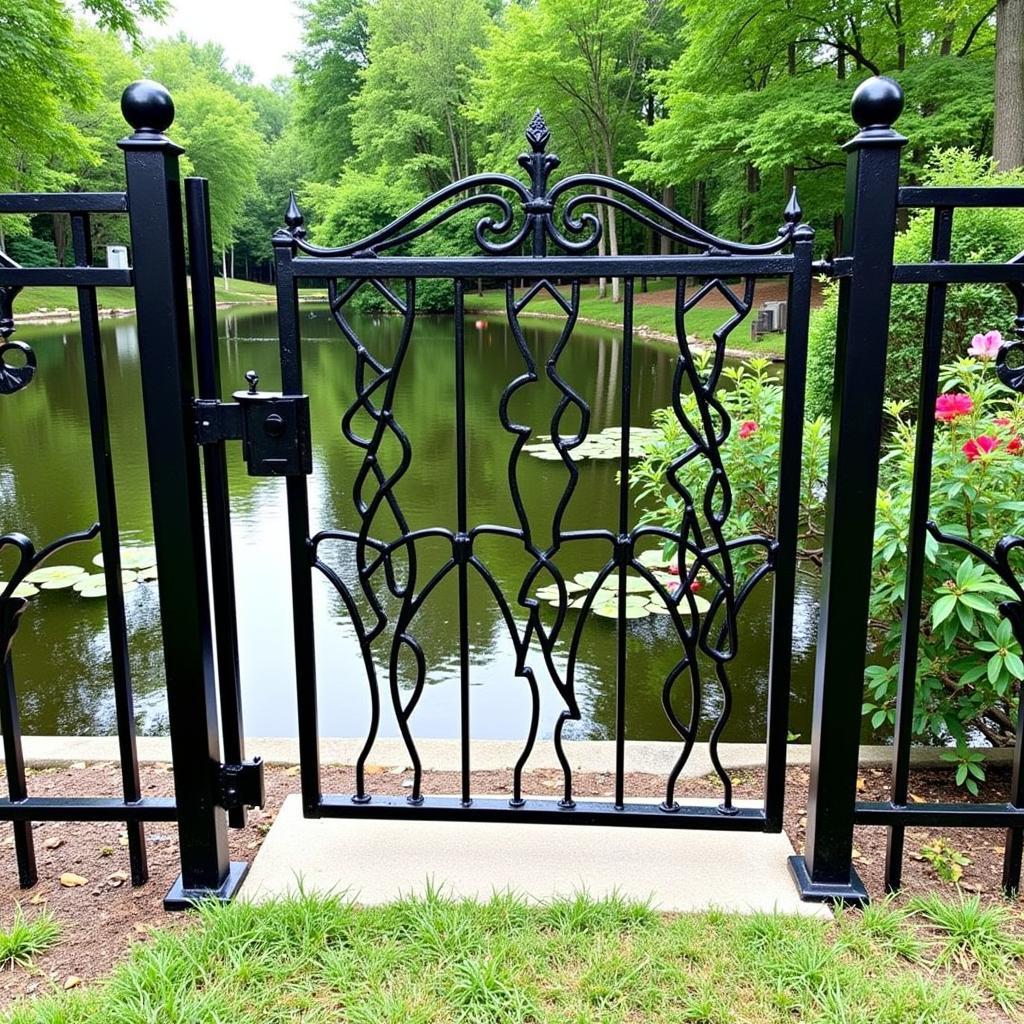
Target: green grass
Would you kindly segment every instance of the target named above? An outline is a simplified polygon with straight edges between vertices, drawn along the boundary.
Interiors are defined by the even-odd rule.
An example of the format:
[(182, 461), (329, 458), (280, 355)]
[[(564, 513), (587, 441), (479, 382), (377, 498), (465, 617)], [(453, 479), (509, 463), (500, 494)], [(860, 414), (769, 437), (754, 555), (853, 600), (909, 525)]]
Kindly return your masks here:
[(42, 911), (30, 920), (26, 918), (20, 905), (16, 905), (10, 927), (0, 927), (0, 970), (17, 965), (26, 967), (37, 956), (44, 952), (56, 942), (60, 933), (59, 925), (48, 912)]
[[(75, 288), (61, 287), (27, 287), (16, 297), (14, 304), (15, 314), (63, 308), (77, 310), (77, 294)], [(220, 276), (216, 280), (216, 297), (218, 302), (249, 302), (273, 300), (275, 293), (274, 286), (237, 279), (229, 279), (229, 287), (225, 290), (223, 280)], [(134, 308), (134, 291), (130, 288), (101, 288), (96, 288), (97, 302), (100, 308), (113, 309)]]
[[(622, 325), (622, 303), (613, 303), (610, 297), (599, 299), (597, 285), (581, 287), (580, 316), (585, 319), (602, 321)], [(672, 305), (636, 303), (634, 307), (634, 325), (675, 338), (675, 313)], [(755, 340), (751, 339), (748, 320), (735, 328), (729, 339), (731, 347), (767, 356), (783, 354), (784, 338), (781, 334), (762, 335)], [(687, 333), (709, 341), (713, 331), (728, 321), (730, 310), (710, 309), (697, 306), (686, 315)], [(467, 292), (465, 302), (467, 310), (504, 310), (505, 298), (503, 291), (485, 291), (482, 296)], [(523, 315), (531, 313), (564, 314), (554, 299), (542, 293), (530, 303)], [(662, 282), (652, 282), (651, 291), (667, 290)]]
[[(865, 914), (842, 913), (835, 922), (763, 914), (746, 917), (718, 912), (669, 916), (617, 899), (598, 901), (581, 896), (544, 906), (529, 905), (511, 895), (497, 895), (485, 903), (452, 900), (434, 893), (376, 908), (357, 908), (345, 900), (300, 895), (258, 907), (242, 904), (203, 907), (193, 928), (157, 932), (103, 983), (18, 1004), (7, 1019), (12, 1024), (139, 1024), (143, 1022), (249, 1024), (351, 1022), (355, 1024), (564, 1024), (661, 1021), (676, 1024), (793, 1024), (801, 1021), (852, 1024), (955, 1024), (998, 1019), (999, 1006), (1020, 1007), (1019, 959), (1003, 918), (969, 928), (975, 939), (957, 945), (966, 960), (953, 964), (941, 954), (963, 917), (977, 918), (967, 903), (944, 904), (951, 916), (946, 922), (937, 902), (919, 913), (882, 904)], [(996, 948), (1004, 969), (1001, 992), (980, 979)]]

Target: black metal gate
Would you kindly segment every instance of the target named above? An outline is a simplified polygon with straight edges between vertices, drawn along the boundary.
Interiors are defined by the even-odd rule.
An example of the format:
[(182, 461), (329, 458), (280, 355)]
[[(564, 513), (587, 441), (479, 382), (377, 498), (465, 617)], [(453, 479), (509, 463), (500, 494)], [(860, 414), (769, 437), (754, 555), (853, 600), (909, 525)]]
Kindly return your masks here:
[[(190, 329), (177, 147), (163, 134), (174, 117), (170, 96), (155, 83), (136, 83), (125, 92), (127, 192), (106, 195), (0, 196), (0, 213), (67, 211), (73, 220), (76, 266), (29, 270), (0, 258), (0, 395), (29, 386), (36, 366), (30, 347), (13, 342), (12, 299), (26, 283), (77, 286), (86, 359), (99, 523), (40, 548), (18, 533), (0, 539), (21, 551), (21, 564), (0, 592), (0, 648), (6, 657), (0, 711), (10, 799), (0, 801), (0, 819), (13, 821), (22, 885), (35, 882), (31, 820), (127, 820), (134, 883), (146, 881), (143, 821), (177, 820), (183, 872), (166, 905), (184, 907), (200, 896), (231, 897), (246, 869), (227, 860), (226, 827), (244, 824), (244, 806), (262, 803), (262, 764), (244, 758), (226, 442), (239, 440), (250, 474), (282, 477), (287, 499), (303, 806), (307, 816), (441, 818), (779, 831), (782, 826), (798, 526), (807, 337), (812, 272), (830, 273), (841, 285), (806, 856), (793, 858), (792, 871), (805, 898), (864, 902), (851, 859), (854, 821), (892, 828), (890, 883), (898, 884), (902, 828), (913, 821), (1008, 827), (1005, 886), (1019, 884), (1023, 793), (1019, 758), (1009, 805), (942, 808), (905, 805), (913, 672), (902, 682), (891, 804), (858, 805), (856, 780), (890, 289), (895, 282), (931, 282), (922, 409), (933, 402), (944, 287), (952, 281), (1009, 281), (1024, 298), (1022, 263), (958, 266), (948, 263), (948, 232), (953, 206), (1024, 203), (1023, 189), (898, 189), (900, 90), (889, 79), (871, 79), (858, 89), (852, 110), (861, 129), (849, 149), (844, 254), (830, 262), (812, 264), (813, 237), (793, 194), (776, 237), (760, 245), (715, 238), (627, 183), (591, 174), (548, 180), (558, 164), (539, 113), (527, 128), (526, 180), (506, 174), (480, 174), (447, 187), (373, 235), (332, 249), (310, 244), (294, 196), (275, 242), (281, 391), (261, 391), (255, 373), (230, 402), (221, 399), (206, 181), (185, 181), (193, 315)], [(98, 533), (103, 542), (124, 786), (123, 800), (32, 798), (26, 785), (11, 650), (26, 600), (14, 593), (21, 579), (55, 550)], [(94, 290), (101, 283), (135, 288), (176, 799), (144, 799), (139, 791), (116, 516)], [(735, 426), (720, 399), (726, 342), (753, 309), (758, 280), (768, 276), (788, 280), (788, 311), (776, 529), (771, 536), (738, 534), (721, 449)], [(681, 513), (672, 529), (638, 522), (629, 495), (634, 295), (639, 278), (670, 279), (675, 309), (674, 415), (689, 444), (666, 474)], [(455, 314), (449, 368), (454, 390), (453, 472), (438, 484), (454, 494), (453, 520), (412, 527), (401, 505), (401, 480), (423, 442), (405, 432), (398, 384), (415, 336), (418, 289), (431, 278), (450, 282)], [(623, 281), (623, 324), (618, 371), (618, 513), (614, 520), (567, 528), (592, 413), (585, 394), (561, 373), (558, 359), (573, 340), (584, 282), (603, 276)], [(308, 480), (314, 466), (309, 399), (304, 393), (298, 286), (321, 288), (355, 367), (349, 404), (334, 442), (361, 452), (349, 520), (311, 528)], [(515, 675), (531, 722), (505, 800), (472, 791), (470, 596), (475, 585), (493, 600), (516, 655)], [(334, 590), (360, 645), (366, 690), (372, 714), (350, 794), (321, 792), (313, 597), (317, 574)], [(631, 581), (639, 581), (673, 627), (674, 668), (659, 684), (665, 717), (678, 737), (678, 755), (658, 803), (629, 802), (625, 796), (626, 712), (635, 685), (627, 658)], [(773, 576), (764, 797), (760, 806), (738, 806), (716, 748), (731, 712), (730, 666), (737, 656), (740, 616), (753, 587)], [(419, 612), (449, 579), (458, 590), (451, 649), (458, 666), (460, 779), (455, 795), (426, 794), (413, 717), (429, 663), (416, 634)], [(581, 716), (574, 671), (597, 601), (609, 606), (616, 630), (614, 792), (608, 803), (577, 799), (562, 731)], [(504, 316), (523, 364), (484, 423), (468, 416), (466, 285), (482, 278), (504, 287)], [(515, 395), (543, 377), (558, 393), (541, 442), (561, 475), (553, 517), (531, 517), (520, 468), (541, 431), (514, 418)], [(472, 514), (474, 494), (487, 483), (474, 476), (470, 455), (473, 431), (501, 431), (507, 440), (508, 521), (481, 522)], [(391, 704), (413, 771), (411, 791), (401, 799), (375, 793), (367, 769), (386, 701)], [(892, 266), (897, 205), (937, 208), (935, 262), (918, 267)], [(90, 266), (89, 213), (128, 213), (134, 265), (125, 272)], [(348, 310), (360, 289), (373, 289), (402, 325), (398, 349), (386, 360), (361, 339)], [(603, 255), (601, 215), (611, 209), (673, 245), (680, 255)], [(676, 784), (704, 725), (721, 792), (718, 804), (682, 798)], [(467, 230), (469, 256), (409, 256), (408, 244), (479, 206), (482, 216)], [(564, 313), (560, 337), (542, 365), (525, 337), (521, 317), (542, 294)], [(558, 799), (525, 793), (524, 773), (541, 734), (549, 734), (563, 775)], [(704, 359), (686, 334), (687, 315), (711, 293), (724, 299), (728, 309)], [(582, 586), (568, 582), (563, 557), (581, 543), (602, 547), (605, 561)], [(497, 539), (517, 547), (527, 567), (514, 579), (493, 571), (485, 547)], [(1021, 595), (1006, 558), (1019, 539), (1007, 538), (996, 553), (977, 552)], [(668, 543), (675, 545), (677, 578), (656, 573), (644, 555)], [(910, 543), (919, 564), (928, 503), (916, 500)], [(540, 686), (551, 685), (563, 707), (553, 721), (541, 721)], [(909, 572), (907, 607), (920, 609), (920, 567)], [(425, 544), (443, 547), (441, 565), (426, 571)], [(1020, 638), (1022, 601), (1003, 606)], [(914, 616), (908, 613), (903, 652), (913, 656)], [(707, 579), (711, 596), (699, 605), (691, 585)], [(411, 668), (412, 686), (399, 685), (402, 660)], [(327, 551), (345, 550), (345, 573)], [(709, 719), (707, 693), (715, 688), (717, 709)], [(3, 360), (20, 348), (23, 366)], [(931, 454), (923, 431), (921, 466)]]
[[(236, 404), (202, 403), (204, 439), (241, 438), (250, 473), (284, 476), (288, 503), (303, 803), (307, 816), (394, 816), (780, 830), (784, 782), (806, 349), (814, 232), (803, 224), (794, 192), (777, 237), (760, 246), (732, 242), (712, 236), (624, 182), (592, 175), (571, 176), (548, 185), (559, 158), (547, 152), (548, 129), (538, 112), (525, 133), (531, 150), (518, 158), (531, 180), (499, 174), (481, 174), (447, 187), (371, 236), (337, 248), (310, 245), (293, 195), (285, 229), (275, 235), (282, 392), (240, 394)], [(718, 397), (728, 337), (751, 311), (759, 276), (788, 277), (789, 302), (778, 524), (775, 536), (740, 536), (730, 525), (732, 494), (719, 449), (735, 426)], [(678, 352), (674, 372), (675, 412), (690, 444), (667, 474), (684, 510), (677, 529), (635, 524), (629, 489), (634, 283), (643, 274), (673, 281)], [(450, 366), (455, 388), (454, 474), (437, 485), (455, 493), (455, 520), (411, 529), (396, 491), (418, 448), (404, 428), (395, 395), (405, 357), (415, 342), (418, 283), (430, 278), (451, 280), (455, 302)], [(573, 340), (583, 279), (621, 277), (623, 285), (617, 520), (570, 530), (563, 525), (581, 470), (573, 452), (587, 437), (591, 411), (586, 399), (559, 373), (559, 356)], [(362, 451), (362, 465), (353, 484), (355, 526), (311, 531), (306, 477), (312, 470), (308, 399), (304, 394), (298, 292), (300, 282), (324, 288), (342, 340), (356, 353), (351, 404), (341, 423), (343, 439)], [(471, 574), (483, 581), (511, 638), (531, 715), (528, 734), (512, 774), (511, 799), (475, 795), (471, 778), (469, 592)], [(679, 754), (658, 804), (625, 802), (625, 710), (632, 686), (627, 659), (627, 587), (649, 586), (675, 628), (679, 659), (662, 685), (663, 711), (679, 739)], [(361, 647), (372, 712), (352, 794), (323, 794), (320, 781), (312, 572), (325, 575), (343, 603)], [(738, 652), (738, 617), (753, 587), (768, 574), (774, 574), (773, 633), (768, 689), (767, 778), (762, 808), (738, 807), (716, 749), (733, 704), (728, 668)], [(458, 623), (453, 631), (459, 667), (460, 793), (425, 796), (412, 716), (425, 684), (428, 662), (416, 635), (417, 615), (449, 573), (458, 579)], [(583, 632), (596, 603), (616, 600), (614, 799), (607, 803), (577, 800), (561, 739), (564, 725), (581, 717), (573, 679)], [(538, 295), (551, 296), (566, 315), (560, 338), (543, 370), (559, 392), (548, 426), (552, 453), (565, 469), (564, 486), (550, 523), (531, 520), (519, 474), (524, 447), (537, 431), (513, 420), (509, 405), (517, 391), (537, 381), (541, 370), (524, 336), (520, 317)], [(502, 282), (508, 323), (522, 359), (522, 372), (508, 383), (489, 423), (466, 418), (465, 282), (483, 278)], [(508, 437), (507, 485), (515, 518), (505, 523), (476, 523), (469, 512), (476, 481), (467, 463), (469, 433), (501, 429)], [(382, 702), (390, 699), (413, 771), (411, 793), (399, 798), (374, 794), (364, 771), (377, 734)], [(677, 799), (677, 779), (694, 746), (711, 685), (722, 691), (708, 746), (722, 789), (718, 806)], [(594, 210), (613, 207), (695, 256), (595, 256), (603, 225)], [(401, 340), (390, 364), (375, 355), (353, 327), (348, 306), (361, 287), (375, 289), (402, 323)], [(488, 208), (473, 231), (477, 256), (428, 258), (401, 255), (404, 246), (466, 209)], [(561, 799), (532, 798), (523, 791), (523, 773), (541, 730), (551, 734), (563, 777)], [(698, 364), (686, 334), (686, 314), (711, 292), (729, 301), (707, 365)], [(559, 555), (580, 541), (606, 544), (607, 558), (582, 593), (560, 568)], [(499, 580), (479, 547), (494, 536), (520, 544), (531, 560), (521, 579)], [(531, 657), (543, 663), (564, 706), (556, 721), (541, 723), (538, 674)], [(678, 546), (678, 579), (669, 583), (640, 558), (669, 540)], [(335, 544), (348, 545), (355, 578), (347, 581), (322, 551)], [(446, 544), (447, 556), (436, 570), (424, 573), (421, 544)], [(759, 551), (756, 570), (743, 577), (733, 560), (748, 547)], [(413, 658), (413, 685), (403, 694), (398, 679), (400, 657)], [(699, 574), (711, 582), (706, 610), (691, 588)], [(213, 336), (200, 334), (201, 363), (212, 358)], [(553, 614), (536, 594), (544, 586), (557, 595)], [(696, 398), (696, 412), (685, 410), (678, 393), (685, 388)], [(383, 452), (391, 441), (399, 454), (390, 464)], [(558, 645), (564, 647), (567, 669), (556, 666)], [(390, 604), (396, 619), (388, 636)]]

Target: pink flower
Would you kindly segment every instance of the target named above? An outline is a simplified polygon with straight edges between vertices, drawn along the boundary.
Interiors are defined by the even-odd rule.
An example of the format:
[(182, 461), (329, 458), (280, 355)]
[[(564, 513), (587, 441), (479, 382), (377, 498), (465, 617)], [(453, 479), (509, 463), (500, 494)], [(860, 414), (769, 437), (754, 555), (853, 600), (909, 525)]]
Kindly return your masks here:
[(751, 435), (759, 430), (759, 424), (755, 421), (749, 420), (741, 423), (739, 430), (739, 438), (742, 440), (748, 439)]
[(936, 401), (936, 419), (948, 422), (962, 416), (970, 414), (973, 410), (973, 402), (970, 396), (962, 393), (951, 393), (940, 395)]
[(689, 588), (691, 592), (696, 593), (701, 589), (702, 585), (699, 580), (694, 579), (690, 584)]
[(979, 458), (992, 452), (999, 446), (1000, 442), (997, 438), (987, 435), (981, 435), (968, 441), (963, 445), (962, 450), (969, 461), (974, 461)]
[(1012, 425), (1012, 420), (1006, 417), (999, 417), (994, 420), (994, 425), (1001, 427), (1008, 427)]
[(966, 354), (985, 360), (994, 359), (1002, 344), (1002, 337), (1000, 331), (989, 331), (983, 335), (979, 334), (974, 335), (970, 346)]
[(1022, 448), (1022, 443), (1020, 437), (1015, 434), (1008, 443), (1007, 446), (1007, 451), (1012, 454), (1018, 454)]

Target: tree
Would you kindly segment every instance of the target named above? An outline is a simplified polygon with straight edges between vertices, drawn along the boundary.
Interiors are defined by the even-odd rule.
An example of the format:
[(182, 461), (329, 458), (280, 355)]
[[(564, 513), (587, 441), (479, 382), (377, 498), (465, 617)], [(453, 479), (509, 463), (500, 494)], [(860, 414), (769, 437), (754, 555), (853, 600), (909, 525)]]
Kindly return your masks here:
[(681, 54), (661, 80), (669, 116), (648, 128), (639, 148), (651, 159), (627, 164), (632, 173), (675, 184), (684, 195), (694, 183), (705, 183), (713, 199), (706, 211), (693, 201), (690, 212), (720, 234), (742, 238), (770, 236), (778, 226), (781, 210), (793, 185), (798, 183), (805, 210), (811, 212), (821, 244), (835, 251), (841, 234), (844, 159), (837, 147), (850, 136), (849, 99), (857, 83), (867, 75), (891, 73), (903, 83), (908, 103), (899, 128), (912, 139), (903, 159), (906, 178), (919, 181), (932, 147), (966, 146), (987, 156), (992, 123), (991, 2), (986, 0), (742, 0), (727, 6), (712, 0), (687, 0)]
[(228, 276), (227, 251), (234, 241), (246, 200), (256, 187), (256, 165), (262, 146), (253, 110), (225, 89), (210, 82), (201, 80), (177, 94), (176, 139), (185, 147), (188, 161), (195, 174), (206, 178), (210, 181), (212, 242), (222, 253), (222, 266), (225, 282)]
[(361, 74), (362, 87), (354, 106), (352, 126), (361, 166), (368, 171), (384, 166), (405, 172), (419, 187), (433, 191), (472, 172), (475, 163), (477, 127), (467, 114), (480, 65), (479, 47), (487, 40), (491, 21), (483, 0), (380, 0), (368, 9), (368, 64)]
[(993, 156), (1001, 170), (1012, 170), (1024, 165), (1024, 0), (998, 0), (996, 8), (995, 116), (993, 147)]
[(360, 70), (368, 64), (369, 35), (366, 0), (302, 0), (300, 7), (303, 27), (302, 50), (293, 58), (296, 89), (296, 118), (309, 142), (310, 170), (318, 180), (327, 181), (341, 174), (354, 152), (351, 121), (354, 101), (360, 87)]
[[(508, 8), (504, 26), (494, 34), (492, 48), (484, 54), (485, 72), (481, 118), (490, 123), (505, 124), (513, 111), (521, 122), (524, 113), (539, 105), (544, 109), (557, 139), (571, 140), (568, 147), (559, 142), (560, 156), (570, 153), (579, 169), (613, 176), (640, 134), (640, 119), (652, 56), (662, 49), (671, 6), (664, 0), (539, 0), (534, 6)], [(618, 223), (615, 208), (607, 207), (607, 243), (612, 255), (619, 253)], [(613, 281), (613, 301), (619, 301), (618, 280)]]

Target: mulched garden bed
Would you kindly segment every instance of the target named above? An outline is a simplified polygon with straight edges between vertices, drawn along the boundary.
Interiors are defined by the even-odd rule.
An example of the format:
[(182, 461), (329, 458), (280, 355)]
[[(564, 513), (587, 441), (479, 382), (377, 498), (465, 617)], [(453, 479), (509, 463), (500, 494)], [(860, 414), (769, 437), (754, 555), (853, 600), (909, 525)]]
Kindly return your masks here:
[[(0, 823), (0, 920), (7, 925), (16, 900), (29, 912), (44, 904), (61, 924), (61, 941), (32, 968), (0, 971), (0, 1006), (23, 994), (79, 984), (103, 974), (153, 927), (186, 927), (189, 915), (168, 915), (162, 909), (162, 898), (179, 872), (175, 826), (151, 823), (147, 829), (151, 879), (146, 885), (134, 890), (127, 881), (127, 843), (120, 824), (41, 823), (35, 830), (40, 881), (33, 890), (19, 890), (10, 826)], [(952, 896), (955, 887), (938, 878), (931, 863), (915, 857), (922, 847), (940, 837), (971, 862), (963, 866), (962, 888), (987, 900), (1002, 900), (1000, 889), (1003, 830), (907, 829), (904, 895), (938, 889)], [(117, 764), (81, 764), (33, 770), (29, 786), (34, 796), (117, 795), (120, 778)], [(298, 791), (298, 768), (268, 766), (266, 776), (268, 801), (265, 810), (251, 812), (246, 829), (229, 832), (232, 860), (252, 860), (285, 796)], [(881, 896), (886, 832), (884, 828), (857, 828), (854, 848), (857, 869), (873, 896)], [(808, 769), (789, 768), (785, 829), (798, 853), (803, 848)], [(913, 797), (930, 802), (951, 802), (971, 799), (953, 785), (950, 769), (915, 769), (910, 786)], [(402, 795), (411, 773), (381, 767), (372, 769), (372, 792)], [(167, 765), (145, 765), (142, 770), (143, 788), (147, 796), (172, 795), (172, 779)], [(577, 774), (574, 790), (578, 797), (611, 797), (613, 778), (610, 774)], [(888, 769), (865, 768), (859, 797), (866, 800), (887, 799)], [(557, 796), (562, 778), (556, 770), (526, 773), (525, 793)], [(479, 793), (502, 793), (510, 790), (511, 772), (473, 772), (473, 790)], [(1010, 768), (992, 766), (982, 796), (985, 801), (1005, 801), (1010, 778)], [(757, 799), (761, 794), (761, 770), (733, 770), (736, 798)], [(661, 777), (637, 773), (626, 775), (626, 795), (661, 797)], [(353, 791), (352, 769), (324, 767), (323, 791), (341, 793)], [(423, 777), (426, 794), (458, 792), (457, 773), (429, 772)], [(687, 781), (681, 786), (680, 795), (720, 797), (721, 789), (715, 778)], [(67, 872), (85, 878), (85, 884), (71, 888), (62, 886), (59, 877)], [(1019, 899), (1014, 909), (1024, 909)]]

